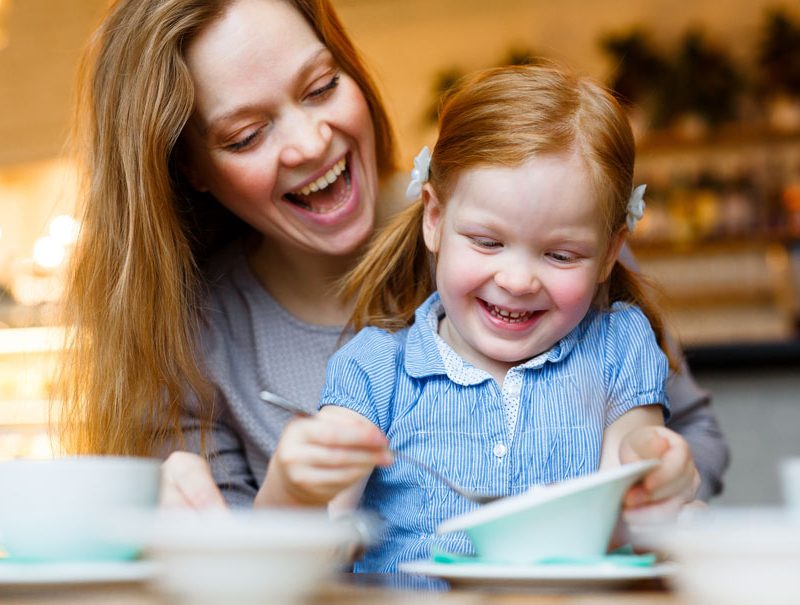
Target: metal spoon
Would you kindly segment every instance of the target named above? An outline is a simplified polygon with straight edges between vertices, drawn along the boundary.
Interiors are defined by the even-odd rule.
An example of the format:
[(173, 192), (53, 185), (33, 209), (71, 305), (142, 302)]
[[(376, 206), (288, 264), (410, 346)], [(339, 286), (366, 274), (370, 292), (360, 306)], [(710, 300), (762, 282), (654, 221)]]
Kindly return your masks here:
[[(505, 497), (502, 495), (495, 495), (478, 492), (465, 488), (454, 483), (426, 464), (402, 452), (392, 449), (388, 449), (395, 459), (401, 459), (426, 471), (452, 490), (468, 500), (481, 504), (485, 504)], [(294, 414), (305, 417), (315, 417), (316, 412), (310, 412), (304, 409), (298, 404), (292, 402), (274, 393), (262, 390), (259, 394), (260, 399)]]

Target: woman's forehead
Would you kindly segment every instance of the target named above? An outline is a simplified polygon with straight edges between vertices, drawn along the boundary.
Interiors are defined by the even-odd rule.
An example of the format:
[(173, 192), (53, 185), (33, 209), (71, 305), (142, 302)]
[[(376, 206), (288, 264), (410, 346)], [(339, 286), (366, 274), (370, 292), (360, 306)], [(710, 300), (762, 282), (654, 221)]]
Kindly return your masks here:
[(186, 58), (197, 93), (197, 108), (211, 122), (236, 110), (240, 105), (263, 99), (265, 93), (278, 93), (292, 89), (302, 72), (309, 69), (323, 54), (328, 57), (326, 50), (304, 18), (289, 4), (280, 0), (237, 0), (228, 6), (222, 15), (201, 32), (187, 47)]

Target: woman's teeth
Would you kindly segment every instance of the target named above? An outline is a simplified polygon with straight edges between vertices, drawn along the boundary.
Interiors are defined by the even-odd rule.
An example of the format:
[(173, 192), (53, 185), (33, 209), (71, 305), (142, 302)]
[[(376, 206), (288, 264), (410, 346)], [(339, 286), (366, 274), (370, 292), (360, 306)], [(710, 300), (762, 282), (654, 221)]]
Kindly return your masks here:
[(509, 311), (498, 306), (486, 303), (487, 308), (492, 316), (502, 319), (511, 323), (515, 323), (528, 320), (535, 313), (531, 311)]
[(346, 166), (346, 160), (343, 158), (338, 162), (327, 172), (322, 176), (304, 187), (300, 190), (294, 193), (306, 196), (312, 193), (323, 190), (336, 181), (336, 180), (342, 173)]

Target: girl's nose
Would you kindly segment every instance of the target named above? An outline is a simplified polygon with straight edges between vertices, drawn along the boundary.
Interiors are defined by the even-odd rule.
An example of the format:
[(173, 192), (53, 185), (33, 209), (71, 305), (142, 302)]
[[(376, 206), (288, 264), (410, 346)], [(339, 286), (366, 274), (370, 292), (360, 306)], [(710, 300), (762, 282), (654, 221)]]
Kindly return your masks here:
[(293, 167), (324, 156), (332, 139), (332, 130), (327, 121), (315, 115), (314, 111), (309, 111), (304, 108), (298, 108), (283, 124), (285, 140), (281, 153), (282, 164)]
[(521, 296), (536, 292), (541, 288), (541, 284), (535, 271), (524, 263), (512, 263), (499, 270), (495, 275), (495, 281), (498, 286), (514, 296)]

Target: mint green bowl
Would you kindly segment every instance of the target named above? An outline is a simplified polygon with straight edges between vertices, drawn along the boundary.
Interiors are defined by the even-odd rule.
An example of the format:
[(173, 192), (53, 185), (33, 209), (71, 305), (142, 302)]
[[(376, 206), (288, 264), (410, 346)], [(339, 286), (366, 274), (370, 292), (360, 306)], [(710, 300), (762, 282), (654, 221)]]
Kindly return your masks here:
[(578, 561), (594, 558), (606, 553), (620, 511), (623, 496), (631, 486), (660, 462), (653, 460), (646, 460), (609, 469), (548, 486), (536, 487), (525, 493), (509, 497), (484, 505), (469, 513), (446, 520), (437, 529), (438, 533), (465, 531), (474, 545), (478, 557), (487, 561), (520, 564), (531, 564), (551, 560)]

